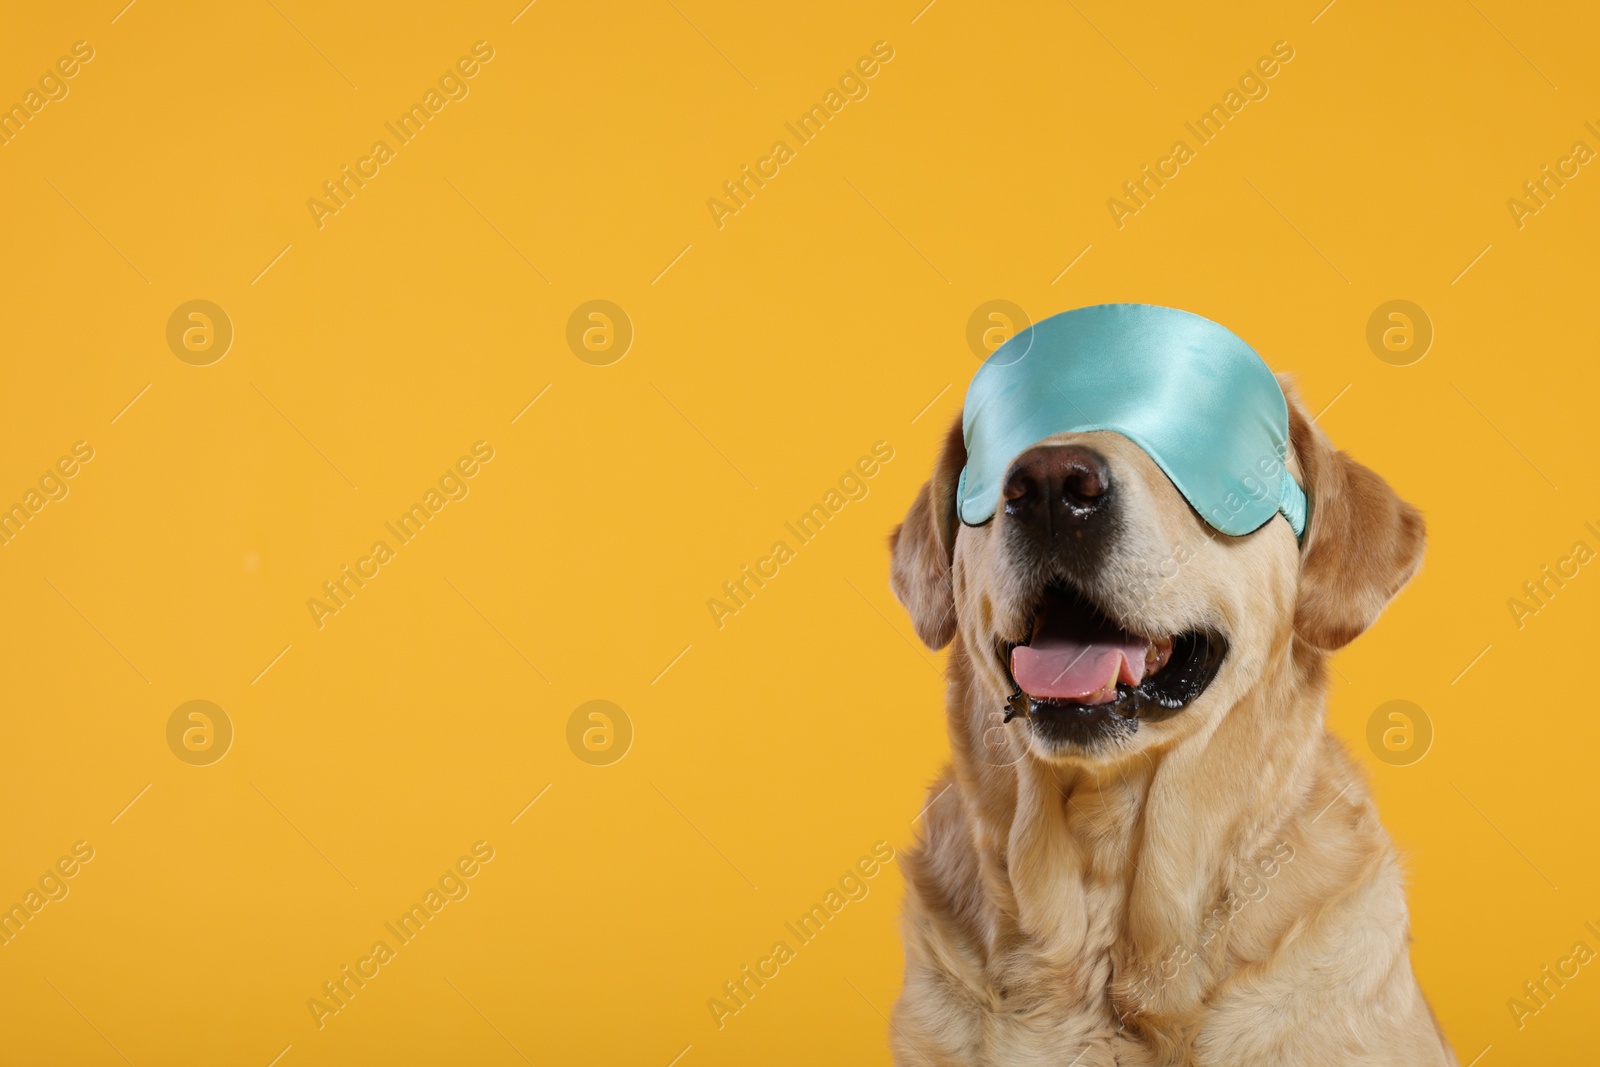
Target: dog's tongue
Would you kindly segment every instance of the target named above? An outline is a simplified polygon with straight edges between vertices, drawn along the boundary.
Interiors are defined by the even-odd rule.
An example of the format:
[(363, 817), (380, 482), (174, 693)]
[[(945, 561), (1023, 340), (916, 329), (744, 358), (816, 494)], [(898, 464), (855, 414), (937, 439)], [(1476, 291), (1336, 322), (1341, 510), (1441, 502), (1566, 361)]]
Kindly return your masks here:
[(1105, 703), (1116, 699), (1118, 682), (1138, 686), (1145, 675), (1153, 644), (1147, 639), (1134, 637), (1117, 628), (1076, 625), (1053, 625), (1047, 620), (1029, 644), (1013, 648), (1011, 666), (1014, 680), (1029, 696), (1087, 703)]

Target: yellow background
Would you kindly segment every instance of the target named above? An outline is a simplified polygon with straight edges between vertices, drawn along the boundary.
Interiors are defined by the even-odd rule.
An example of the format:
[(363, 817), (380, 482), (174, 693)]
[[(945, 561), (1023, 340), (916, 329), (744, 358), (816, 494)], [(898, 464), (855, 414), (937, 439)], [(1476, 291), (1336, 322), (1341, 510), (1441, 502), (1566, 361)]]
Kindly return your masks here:
[[(1432, 545), (1421, 575), (1371, 633), (1337, 657), (1329, 723), (1366, 765), (1410, 873), (1415, 968), (1464, 1064), (1575, 1063), (1593, 1058), (1600, 978), (1587, 967), (1519, 1030), (1506, 1003), (1600, 921), (1594, 814), (1593, 564), (1518, 629), (1506, 603), (1600, 521), (1594, 454), (1594, 288), (1600, 180), (1589, 165), (1519, 230), (1505, 203), (1600, 121), (1593, 10), (1504, 3), (1208, 5), (845, 3), (775, 9), (687, 0), (340, 7), (289, 1), (110, 3), (19, 7), (0, 36), (0, 103), (20, 98), (79, 39), (96, 55), (0, 154), (5, 216), (0, 503), (19, 502), (56, 458), (86, 439), (96, 455), (0, 554), (6, 650), (0, 899), (16, 901), (79, 839), (96, 855), (0, 954), (1, 1061), (20, 1064), (622, 1063), (656, 1065), (880, 1063), (901, 969), (895, 864), (720, 1030), (706, 1005), (880, 839), (903, 848), (946, 750), (939, 674), (887, 590), (885, 537), (923, 479), (977, 361), (965, 338), (974, 308), (1004, 298), (1034, 315), (1115, 299), (1178, 305), (1226, 323), (1298, 382), (1329, 433), (1427, 512)], [(496, 849), (471, 886), (319, 1031), (306, 1004), (479, 839)], [(319, 630), (305, 605), (479, 439), (496, 455), (421, 535)], [(319, 230), (306, 204), (480, 39), (495, 49), (469, 88)], [(1119, 231), (1105, 204), (1281, 40), (1295, 50), (1269, 87)], [(895, 457), (738, 615), (716, 628), (706, 605), (880, 439)], [(1388, 366), (1366, 346), (1368, 314), (1391, 298), (1425, 308), (1437, 337), (1420, 363)], [(166, 346), (167, 317), (192, 298), (225, 308), (236, 337), (220, 363), (191, 367)], [(567, 348), (567, 317), (592, 298), (624, 307), (636, 336), (621, 362), (592, 367)], [(624, 708), (636, 736), (621, 762), (591, 767), (567, 747), (568, 716), (591, 698)], [(193, 698), (222, 706), (236, 734), (221, 762), (191, 767), (167, 747), (168, 716)], [(1435, 738), (1420, 763), (1389, 766), (1365, 742), (1372, 710), (1397, 698), (1424, 708)], [(880, 39), (895, 55), (810, 145), (784, 131)], [(781, 138), (797, 156), (720, 230), (705, 203)]]

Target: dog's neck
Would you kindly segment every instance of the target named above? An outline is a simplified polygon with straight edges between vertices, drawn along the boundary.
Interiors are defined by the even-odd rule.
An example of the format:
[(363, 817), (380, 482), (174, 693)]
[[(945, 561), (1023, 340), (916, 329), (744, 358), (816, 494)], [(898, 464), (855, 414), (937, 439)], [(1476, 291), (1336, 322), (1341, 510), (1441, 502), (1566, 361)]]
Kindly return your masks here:
[(1322, 657), (1287, 641), (1262, 663), (1260, 680), (1212, 728), (1159, 751), (1111, 766), (1047, 763), (1023, 752), (1016, 738), (1007, 749), (996, 745), (995, 699), (976, 677), (962, 647), (953, 656), (950, 717), (958, 771), (970, 788), (991, 910), (990, 954), (1001, 955), (1019, 949), (1058, 963), (1064, 992), (1102, 998), (1114, 976), (1126, 999), (1175, 1007), (1200, 995), (1198, 968), (1173, 980), (1172, 955), (1201, 939), (1206, 921), (1259, 854), (1272, 854), (1290, 832), (1289, 822), (1303, 812), (1324, 740)]

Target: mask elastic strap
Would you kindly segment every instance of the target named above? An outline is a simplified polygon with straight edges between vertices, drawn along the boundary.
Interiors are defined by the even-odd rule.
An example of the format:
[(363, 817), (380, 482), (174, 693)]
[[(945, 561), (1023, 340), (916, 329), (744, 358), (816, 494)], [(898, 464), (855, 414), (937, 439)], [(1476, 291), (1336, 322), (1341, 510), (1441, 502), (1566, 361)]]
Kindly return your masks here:
[(1307, 522), (1308, 500), (1305, 493), (1288, 471), (1284, 470), (1280, 479), (1280, 498), (1278, 502), (1278, 510), (1288, 521), (1298, 541), (1303, 540)]

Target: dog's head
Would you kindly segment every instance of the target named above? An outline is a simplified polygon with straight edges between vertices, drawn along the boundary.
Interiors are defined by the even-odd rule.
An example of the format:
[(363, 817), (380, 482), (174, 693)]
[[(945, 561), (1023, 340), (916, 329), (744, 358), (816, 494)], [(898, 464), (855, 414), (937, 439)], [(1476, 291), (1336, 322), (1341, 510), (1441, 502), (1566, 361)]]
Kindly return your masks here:
[(1017, 457), (1006, 472), (996, 515), (980, 527), (957, 521), (957, 481), (967, 459), (959, 418), (947, 438), (936, 469), (891, 537), (891, 584), (923, 641), (936, 650), (959, 636), (976, 689), (994, 710), (1022, 713), (1026, 751), (1043, 760), (1116, 761), (1208, 728), (1284, 662), (1298, 644), (1313, 653), (1337, 650), (1364, 631), (1419, 567), (1424, 547), (1424, 521), (1377, 474), (1332, 447), (1285, 382), (1290, 422), (1289, 471), (1310, 497), (1309, 525), (1301, 543), (1281, 516), (1243, 537), (1218, 533), (1199, 516), (1145, 451), (1114, 432), (1063, 433), (1047, 438)]

